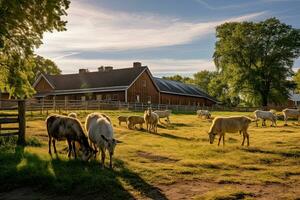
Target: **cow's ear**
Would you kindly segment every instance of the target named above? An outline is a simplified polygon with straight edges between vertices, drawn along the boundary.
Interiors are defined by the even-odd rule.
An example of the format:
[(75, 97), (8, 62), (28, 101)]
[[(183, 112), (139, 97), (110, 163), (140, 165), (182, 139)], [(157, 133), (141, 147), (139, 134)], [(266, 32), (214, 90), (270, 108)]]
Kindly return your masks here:
[(108, 142), (108, 139), (103, 135), (101, 135), (102, 138), (107, 142)]

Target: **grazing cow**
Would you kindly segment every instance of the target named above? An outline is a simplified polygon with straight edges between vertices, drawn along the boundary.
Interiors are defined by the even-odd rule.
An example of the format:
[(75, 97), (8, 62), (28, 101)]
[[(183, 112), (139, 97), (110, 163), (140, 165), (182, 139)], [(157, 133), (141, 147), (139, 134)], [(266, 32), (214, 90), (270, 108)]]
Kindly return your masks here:
[(241, 117), (217, 117), (214, 119), (209, 131), (209, 136), (210, 144), (212, 144), (214, 140), (216, 135), (219, 135), (219, 139), (218, 146), (220, 145), (220, 142), (223, 137), (223, 147), (225, 144), (225, 132), (232, 133), (238, 132), (243, 133), (243, 140), (242, 145), (244, 145), (245, 138), (247, 138), (247, 144), (249, 147), (249, 135), (247, 131), (250, 123), (251, 123), (251, 119), (248, 118), (243, 116), (239, 116)]
[(55, 143), (57, 139), (58, 141), (63, 140), (67, 140), (68, 144), (68, 157), (72, 156), (71, 155), (71, 151), (73, 150), (75, 158), (77, 158), (75, 146), (75, 142), (74, 141), (78, 142), (80, 145), (81, 150), (83, 151), (82, 160), (87, 161), (91, 156), (93, 152), (88, 143), (87, 137), (84, 133), (83, 129), (79, 120), (78, 119), (66, 116), (58, 115), (52, 115), (46, 118), (46, 124), (49, 140), (48, 147), (49, 145), (49, 154), (52, 155), (51, 148), (51, 142), (52, 142), (55, 154), (57, 154)]
[(159, 117), (159, 122), (161, 123), (160, 119), (162, 118), (166, 118), (166, 120), (170, 125), (170, 121), (169, 117), (172, 111), (170, 110), (156, 110), (152, 112), (156, 113)]
[(272, 122), (271, 126), (275, 126), (277, 125), (276, 123), (277, 117), (275, 112), (269, 111), (256, 110), (255, 112), (254, 110), (254, 115), (255, 119), (257, 128), (258, 126), (258, 119), (262, 119), (262, 126), (266, 126), (265, 122), (266, 120), (270, 120)]
[(196, 112), (198, 117), (200, 118), (201, 117), (205, 116), (206, 119), (210, 119), (211, 117), (211, 113), (207, 110), (197, 110), (197, 112)]
[(298, 124), (300, 124), (300, 109), (289, 109), (287, 108), (282, 111), (284, 118), (284, 124), (285, 126), (289, 125), (287, 123), (288, 118), (294, 117), (298, 119)]
[(98, 113), (93, 113), (89, 115), (88, 115), (86, 119), (86, 130), (88, 131), (88, 135), (90, 142), (94, 144), (96, 146), (98, 146), (101, 151), (101, 157), (102, 169), (104, 166), (105, 158), (105, 154), (106, 150), (108, 150), (110, 158), (110, 168), (112, 168), (112, 157), (114, 153), (115, 147), (118, 141), (114, 139), (114, 134), (112, 125), (108, 120), (107, 118), (102, 115)]
[(139, 124), (140, 125), (140, 129), (144, 128), (143, 127), (143, 123), (145, 123), (144, 118), (141, 116), (130, 116), (126, 119), (128, 120), (128, 125), (127, 123), (128, 129), (132, 129), (136, 126), (135, 125)]

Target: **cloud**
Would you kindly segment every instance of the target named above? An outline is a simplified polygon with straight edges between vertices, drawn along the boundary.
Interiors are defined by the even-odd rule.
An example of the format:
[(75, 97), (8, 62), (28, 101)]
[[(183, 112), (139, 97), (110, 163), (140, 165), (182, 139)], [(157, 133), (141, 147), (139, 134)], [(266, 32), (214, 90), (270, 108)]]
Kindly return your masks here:
[(124, 50), (150, 48), (176, 45), (189, 43), (196, 39), (204, 37), (214, 32), (216, 26), (225, 22), (236, 21), (241, 21), (254, 19), (265, 14), (265, 12), (260, 12), (252, 13), (240, 16), (217, 21), (197, 22), (184, 21), (177, 18), (173, 18), (165, 16), (150, 14), (137, 14), (122, 12), (117, 12), (100, 8), (93, 7), (87, 4), (83, 4), (82, 1), (72, 1), (70, 9), (68, 12), (68, 18), (67, 31), (63, 32), (45, 33), (43, 41), (45, 44), (35, 51), (39, 54), (52, 57), (62, 56), (62, 52), (99, 51), (120, 51)]
[(186, 74), (187, 72), (191, 74), (197, 72), (201, 70), (211, 70), (209, 71), (215, 70), (214, 64), (212, 60), (198, 59), (179, 60), (175, 59), (154, 59), (124, 60), (120, 60), (98, 59), (87, 59), (67, 58), (65, 59), (61, 59), (56, 62), (59, 66), (63, 66), (63, 73), (77, 73), (80, 68), (87, 68), (91, 71), (96, 71), (98, 67), (103, 66), (101, 65), (108, 66), (112, 66), (115, 68), (126, 68), (131, 67), (133, 62), (136, 61), (142, 62), (143, 65), (147, 65), (151, 71), (154, 75), (159, 74)]
[(215, 6), (213, 6), (208, 3), (204, 0), (193, 0), (198, 3), (199, 3), (207, 8), (211, 10), (221, 10), (234, 9), (243, 8), (253, 4), (255, 4), (258, 2), (253, 1), (246, 3), (240, 4), (236, 4), (238, 3), (228, 5), (227, 1), (225, 6), (219, 6), (221, 5)]

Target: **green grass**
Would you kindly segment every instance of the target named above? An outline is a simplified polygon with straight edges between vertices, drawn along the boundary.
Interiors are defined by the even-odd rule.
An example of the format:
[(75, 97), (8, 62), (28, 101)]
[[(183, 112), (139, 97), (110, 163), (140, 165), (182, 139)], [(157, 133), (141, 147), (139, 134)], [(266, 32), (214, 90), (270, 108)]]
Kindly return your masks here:
[[(27, 131), (27, 147), (16, 147), (16, 138), (0, 138), (0, 182), (5, 184), (0, 187), (0, 192), (15, 191), (15, 188), (29, 187), (34, 189), (34, 194), (48, 196), (54, 193), (58, 196), (71, 196), (75, 198), (83, 194), (86, 198), (93, 197), (105, 199), (124, 199), (137, 198), (164, 199), (173, 197), (167, 192), (171, 188), (186, 188), (187, 183), (196, 184), (190, 188), (203, 187), (207, 184), (211, 184), (208, 191), (204, 189), (199, 192), (192, 192), (188, 190), (183, 190), (188, 198), (203, 199), (249, 199), (262, 196), (267, 198), (275, 192), (280, 196), (293, 199), (300, 195), (294, 188), (300, 186), (300, 126), (292, 125), (284, 127), (282, 121), (278, 121), (278, 127), (269, 127), (269, 122), (267, 128), (255, 127), (255, 122), (249, 127), (250, 139), (250, 147), (241, 147), (242, 136), (237, 133), (230, 133), (225, 135), (226, 147), (218, 147), (216, 143), (209, 145), (207, 132), (211, 123), (210, 121), (198, 119), (195, 115), (183, 114), (173, 114), (171, 118), (172, 126), (160, 125), (156, 134), (138, 130), (129, 130), (124, 126), (119, 126), (116, 119), (118, 115), (142, 114), (128, 111), (102, 111), (111, 117), (117, 139), (123, 142), (116, 146), (114, 161), (114, 170), (101, 169), (99, 159), (84, 163), (80, 160), (68, 159), (66, 155), (66, 142), (58, 142), (57, 148), (60, 156), (51, 158), (48, 154), (48, 140), (44, 122), (46, 116), (41, 116), (36, 112), (28, 114)], [(251, 113), (214, 112), (213, 116), (221, 115), (225, 116), (236, 115), (251, 115)], [(82, 123), (87, 112), (77, 112)], [(279, 186), (288, 188), (280, 193)], [(266, 187), (268, 192), (262, 192)]]

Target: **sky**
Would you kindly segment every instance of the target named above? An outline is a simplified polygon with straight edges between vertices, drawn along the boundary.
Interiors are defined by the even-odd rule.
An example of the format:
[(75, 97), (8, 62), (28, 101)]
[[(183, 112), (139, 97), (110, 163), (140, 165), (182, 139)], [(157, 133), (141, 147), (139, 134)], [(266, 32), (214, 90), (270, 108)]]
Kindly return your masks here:
[[(149, 67), (153, 75), (160, 77), (178, 74), (184, 76), (189, 76), (201, 70), (216, 70), (212, 58), (216, 39), (215, 34), (215, 27), (225, 22), (260, 21), (271, 17), (275, 17), (295, 28), (300, 28), (300, 0), (71, 0), (70, 8), (67, 10), (68, 16), (64, 18), (68, 21), (66, 32), (44, 33), (43, 44), (34, 52), (54, 61), (64, 73), (77, 73), (79, 68), (86, 68), (94, 72), (99, 66), (112, 66), (116, 68), (131, 67), (133, 62), (138, 61)], [(300, 68), (300, 59), (296, 59), (294, 69)]]

